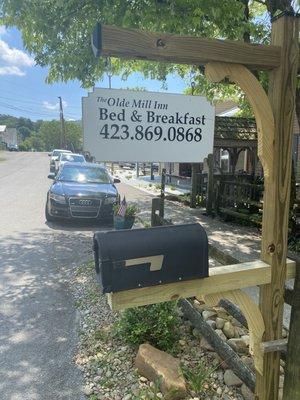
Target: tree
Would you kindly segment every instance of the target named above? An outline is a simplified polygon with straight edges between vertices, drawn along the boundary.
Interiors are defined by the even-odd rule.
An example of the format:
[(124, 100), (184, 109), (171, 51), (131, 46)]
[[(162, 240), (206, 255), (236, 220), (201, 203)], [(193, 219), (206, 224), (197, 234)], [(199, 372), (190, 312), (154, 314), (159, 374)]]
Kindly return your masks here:
[[(95, 23), (99, 21), (103, 23), (145, 30), (183, 34), (205, 37), (225, 38), (255, 43), (268, 43), (270, 34), (270, 17), (283, 10), (292, 10), (292, 3), (296, 4), (297, 0), (150, 0), (113, 0), (107, 1), (81, 0), (47, 0), (43, 1), (31, 0), (24, 2), (17, 0), (7, 0), (0, 5), (0, 16), (7, 25), (16, 25), (22, 32), (24, 44), (28, 51), (34, 54), (37, 64), (41, 66), (49, 66), (48, 82), (78, 79), (84, 87), (90, 87), (104, 75), (108, 65), (103, 58), (95, 59), (90, 46), (90, 36)], [(194, 93), (205, 95), (211, 99), (233, 98), (241, 107), (245, 115), (251, 112), (242, 92), (235, 85), (211, 84), (204, 78), (202, 69), (197, 66), (192, 67), (141, 61), (127, 61), (116, 59), (111, 62), (111, 72), (127, 77), (131, 72), (140, 71), (147, 77), (156, 78), (164, 81), (171, 71), (187, 78), (191, 72), (196, 85)], [(256, 74), (267, 85), (266, 74)], [(297, 104), (300, 109), (300, 93), (298, 93)]]
[[(41, 125), (38, 133), (44, 145), (44, 149), (47, 151), (50, 151), (55, 148), (60, 148), (60, 144), (61, 126), (59, 121), (54, 120), (52, 121), (43, 121)], [(75, 122), (71, 122), (67, 121), (65, 125), (66, 125), (66, 147), (72, 150), (76, 151), (81, 149), (82, 145), (82, 127)]]

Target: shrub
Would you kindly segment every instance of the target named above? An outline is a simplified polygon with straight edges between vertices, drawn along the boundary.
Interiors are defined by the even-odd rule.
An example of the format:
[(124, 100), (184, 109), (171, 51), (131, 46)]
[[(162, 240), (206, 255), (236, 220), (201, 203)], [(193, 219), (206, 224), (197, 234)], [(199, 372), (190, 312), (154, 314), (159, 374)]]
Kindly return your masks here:
[(143, 343), (147, 342), (160, 349), (166, 351), (173, 351), (178, 340), (179, 336), (179, 329), (180, 321), (177, 309), (177, 302), (165, 302), (157, 304), (134, 308), (128, 309), (123, 312), (119, 321), (116, 326), (118, 335), (126, 342), (132, 345), (137, 346)]

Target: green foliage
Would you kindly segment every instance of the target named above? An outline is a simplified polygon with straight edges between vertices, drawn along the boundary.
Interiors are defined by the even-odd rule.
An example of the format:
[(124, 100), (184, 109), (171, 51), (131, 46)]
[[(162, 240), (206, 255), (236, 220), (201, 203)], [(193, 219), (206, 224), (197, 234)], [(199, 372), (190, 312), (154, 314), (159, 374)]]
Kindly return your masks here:
[(197, 393), (198, 395), (203, 390), (203, 386), (208, 379), (210, 375), (214, 370), (214, 368), (208, 366), (203, 362), (201, 361), (200, 360), (192, 370), (190, 367), (186, 367), (182, 366), (183, 374), (186, 379), (191, 390)]
[[(125, 214), (125, 218), (128, 217), (135, 217), (140, 210), (139, 209), (136, 205), (131, 203), (127, 203), (126, 211)], [(117, 214), (119, 210), (120, 206), (120, 204), (115, 204), (113, 208), (114, 208), (114, 213)]]
[[(61, 126), (60, 121), (52, 120), (54, 121), (43, 121), (40, 127), (39, 132), (40, 137), (44, 144), (45, 151), (50, 151), (54, 148), (60, 148), (60, 142)], [(76, 151), (80, 150), (82, 146), (82, 129), (80, 125), (75, 122), (68, 121), (65, 122), (66, 134), (66, 147)]]
[(177, 306), (176, 302), (167, 302), (146, 306), (128, 309), (123, 312), (119, 321), (116, 326), (118, 335), (126, 342), (132, 345), (137, 346), (143, 343), (147, 342), (160, 349), (166, 351), (171, 351), (175, 349), (179, 336), (178, 328), (180, 323), (179, 317), (177, 311)]

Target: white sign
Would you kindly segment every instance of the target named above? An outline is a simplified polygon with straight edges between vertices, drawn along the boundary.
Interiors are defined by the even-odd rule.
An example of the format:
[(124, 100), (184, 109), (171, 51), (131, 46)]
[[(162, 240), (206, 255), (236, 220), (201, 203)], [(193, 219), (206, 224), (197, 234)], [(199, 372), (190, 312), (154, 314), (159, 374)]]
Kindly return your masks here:
[(214, 108), (205, 97), (149, 92), (95, 88), (93, 92), (82, 99), (83, 117), (84, 150), (89, 152), (98, 161), (122, 161), (141, 162), (145, 161), (168, 162), (201, 162), (208, 154), (213, 152), (214, 124), (215, 113)]

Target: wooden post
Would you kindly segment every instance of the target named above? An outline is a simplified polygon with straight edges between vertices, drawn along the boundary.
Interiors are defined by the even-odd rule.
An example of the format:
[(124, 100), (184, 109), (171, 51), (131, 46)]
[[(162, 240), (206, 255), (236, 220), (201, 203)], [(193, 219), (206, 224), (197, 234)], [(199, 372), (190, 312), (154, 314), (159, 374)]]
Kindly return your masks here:
[(165, 191), (166, 179), (166, 169), (164, 168), (162, 169), (161, 180), (161, 197), (164, 202), (165, 195)]
[(300, 271), (296, 269), (296, 275), (293, 294), (292, 307), (290, 326), (290, 330), (288, 344), (288, 348), (287, 352), (285, 374), (283, 400), (300, 399), (300, 342), (299, 338), (300, 324)]
[(191, 187), (190, 202), (190, 206), (191, 208), (195, 208), (196, 206), (197, 186), (197, 166), (194, 162), (192, 165)]
[(209, 154), (207, 159), (208, 167), (208, 177), (207, 190), (207, 194), (206, 211), (208, 215), (211, 215), (212, 214), (213, 204), (214, 195), (213, 176), (213, 154)]
[(136, 176), (138, 179), (139, 175), (139, 164), (137, 161), (136, 166)]
[[(284, 286), (286, 270), (287, 243), (289, 204), (291, 172), (291, 148), (292, 130), (295, 102), (296, 78), (298, 59), (298, 22), (295, 16), (283, 15), (275, 20), (272, 25), (271, 45), (281, 46), (281, 63), (279, 67), (270, 72), (269, 81), (269, 98), (273, 112), (275, 124), (273, 151), (268, 156), (273, 157), (269, 173), (266, 177), (265, 184), (262, 242), (261, 259), (271, 265), (271, 283), (260, 287), (260, 307), (265, 323), (265, 330), (264, 341), (281, 339), (284, 297)], [(280, 352), (263, 354), (263, 375), (257, 373), (257, 382), (256, 393), (258, 400), (278, 400)]]

